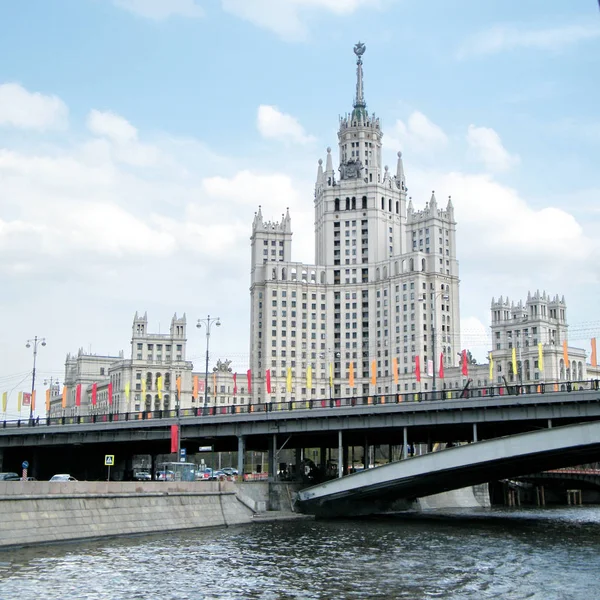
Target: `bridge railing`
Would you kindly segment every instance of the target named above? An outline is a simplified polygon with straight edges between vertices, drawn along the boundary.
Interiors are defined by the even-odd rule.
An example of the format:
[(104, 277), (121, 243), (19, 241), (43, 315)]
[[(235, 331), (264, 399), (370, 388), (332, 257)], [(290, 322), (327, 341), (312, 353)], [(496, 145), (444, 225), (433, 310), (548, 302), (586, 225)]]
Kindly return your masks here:
[[(416, 402), (442, 402), (448, 400), (467, 400), (475, 398), (489, 398), (520, 395), (539, 395), (570, 392), (582, 390), (600, 390), (600, 379), (582, 381), (569, 381), (533, 383), (458, 389), (449, 389), (421, 391), (336, 398), (300, 400), (289, 400), (277, 402), (266, 402), (254, 404), (234, 404), (214, 406), (185, 408), (179, 410), (179, 418), (240, 414), (263, 413), (300, 410), (309, 411), (323, 409), (402, 404)], [(6, 420), (2, 421), (1, 427), (26, 427), (50, 425), (63, 425), (170, 419), (177, 418), (177, 410), (140, 411), (124, 413), (88, 414), (65, 416), (53, 416), (45, 418)]]

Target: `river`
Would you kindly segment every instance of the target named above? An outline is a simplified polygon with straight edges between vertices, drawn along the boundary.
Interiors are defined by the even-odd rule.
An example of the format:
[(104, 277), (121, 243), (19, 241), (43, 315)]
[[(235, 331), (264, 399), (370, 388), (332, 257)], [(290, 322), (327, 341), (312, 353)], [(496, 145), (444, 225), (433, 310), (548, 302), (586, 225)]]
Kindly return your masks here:
[(435, 512), (359, 521), (287, 521), (228, 528), (13, 549), (0, 552), (0, 600), (26, 600), (67, 599), (106, 600), (319, 599), (489, 599), (524, 599), (557, 600), (598, 598), (600, 591), (600, 507), (572, 507), (568, 508), (467, 510)]

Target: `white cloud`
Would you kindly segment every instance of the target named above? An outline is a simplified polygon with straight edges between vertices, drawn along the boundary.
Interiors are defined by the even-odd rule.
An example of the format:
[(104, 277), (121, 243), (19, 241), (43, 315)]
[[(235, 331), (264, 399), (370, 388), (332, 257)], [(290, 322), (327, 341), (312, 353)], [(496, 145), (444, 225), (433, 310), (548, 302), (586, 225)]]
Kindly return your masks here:
[(504, 147), (498, 134), (494, 129), (469, 125), (467, 135), (467, 142), (478, 160), (484, 163), (487, 168), (492, 171), (506, 171), (519, 162), (519, 157), (511, 155)]
[(266, 138), (275, 139), (305, 144), (314, 141), (314, 137), (307, 134), (302, 126), (295, 117), (280, 111), (276, 106), (266, 105), (260, 105), (258, 109), (257, 118), (257, 127), (261, 135)]
[(401, 120), (397, 120), (386, 141), (386, 146), (397, 148), (415, 153), (430, 153), (438, 151), (446, 147), (448, 143), (448, 137), (441, 128), (430, 120), (422, 113), (418, 111), (414, 111), (409, 117), (406, 123)]
[(117, 7), (122, 8), (132, 13), (137, 14), (143, 17), (155, 20), (161, 20), (166, 19), (172, 16), (179, 16), (193, 18), (198, 18), (203, 16), (204, 12), (200, 5), (194, 0), (112, 0)]
[(304, 18), (319, 11), (332, 13), (341, 16), (351, 14), (363, 6), (375, 6), (379, 5), (379, 0), (251, 0), (222, 0), (222, 6), (224, 10), (258, 26), (273, 32), (283, 39), (296, 41), (305, 39), (308, 34)]
[(530, 29), (519, 29), (515, 27), (500, 25), (476, 34), (468, 38), (459, 49), (458, 58), (464, 58), (469, 56), (488, 55), (521, 48), (530, 48), (542, 50), (559, 51), (571, 45), (584, 41), (599, 38), (600, 34), (600, 25), (568, 25), (561, 27), (534, 30)]
[(67, 127), (68, 121), (68, 108), (61, 99), (53, 95), (45, 95), (35, 92), (30, 92), (17, 83), (6, 83), (0, 85), (0, 126), (10, 126), (18, 128), (39, 130), (60, 129)]

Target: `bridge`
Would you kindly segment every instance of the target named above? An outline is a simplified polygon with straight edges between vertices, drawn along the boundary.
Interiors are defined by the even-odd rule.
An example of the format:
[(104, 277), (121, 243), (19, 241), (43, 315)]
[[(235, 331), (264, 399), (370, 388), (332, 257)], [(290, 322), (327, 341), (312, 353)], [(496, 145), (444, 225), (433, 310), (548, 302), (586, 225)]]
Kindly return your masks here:
[(298, 493), (297, 506), (301, 511), (322, 517), (377, 514), (393, 510), (395, 503), (402, 499), (408, 500), (488, 482), (492, 473), (495, 479), (502, 479), (569, 465), (586, 463), (596, 459), (600, 454), (600, 422), (593, 422), (525, 433), (459, 446), (381, 466), (307, 488)]
[(349, 452), (358, 447), (365, 457), (370, 446), (388, 446), (399, 456), (406, 457), (408, 447), (420, 444), (431, 447), (437, 442), (471, 442), (566, 425), (600, 420), (600, 389), (596, 381), (576, 382), (563, 391), (553, 384), (522, 387), (522, 394), (507, 394), (505, 388), (470, 389), (466, 398), (461, 397), (461, 390), (380, 396), (247, 405), (220, 406), (216, 409), (186, 409), (178, 412), (126, 413), (53, 418), (36, 421), (0, 421), (0, 470), (17, 472), (25, 459), (31, 464), (31, 475), (44, 479), (57, 472), (70, 472), (82, 479), (95, 479), (104, 477), (104, 454), (115, 454), (115, 473), (125, 473), (135, 455), (148, 454), (153, 457), (170, 452), (171, 425), (179, 424), (181, 429), (181, 445), (190, 457), (202, 446), (211, 446), (215, 452), (238, 452), (238, 469), (242, 472), (250, 452), (266, 452), (269, 458), (268, 469), (271, 479), (277, 474), (277, 457), (282, 448), (296, 450), (296, 465), (300, 465), (306, 448), (320, 449), (320, 461), (327, 455), (336, 462), (339, 476), (349, 473)]

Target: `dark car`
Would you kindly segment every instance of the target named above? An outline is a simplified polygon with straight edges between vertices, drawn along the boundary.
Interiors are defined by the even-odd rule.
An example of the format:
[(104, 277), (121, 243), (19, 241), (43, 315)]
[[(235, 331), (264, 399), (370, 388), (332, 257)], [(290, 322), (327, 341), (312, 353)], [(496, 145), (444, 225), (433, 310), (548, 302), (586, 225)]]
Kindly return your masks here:
[(22, 478), (16, 473), (12, 472), (6, 472), (4, 473), (0, 473), (0, 481), (18, 481)]

